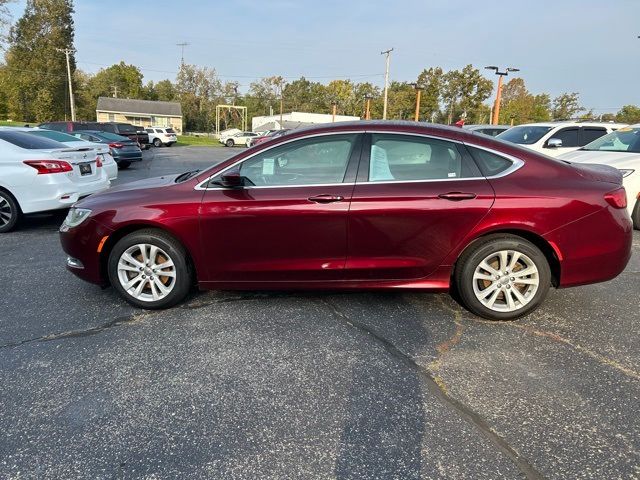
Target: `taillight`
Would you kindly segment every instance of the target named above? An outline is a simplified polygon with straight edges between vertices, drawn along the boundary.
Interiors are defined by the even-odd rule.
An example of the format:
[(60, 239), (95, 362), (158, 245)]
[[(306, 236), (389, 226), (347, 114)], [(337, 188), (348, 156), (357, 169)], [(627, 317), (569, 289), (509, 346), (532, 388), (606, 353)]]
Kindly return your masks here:
[(100, 156), (97, 156), (96, 159), (96, 167), (99, 168), (103, 166), (103, 164), (102, 160)]
[(123, 144), (119, 143), (109, 143), (109, 147), (117, 149), (123, 148)]
[(38, 174), (48, 174), (68, 172), (73, 171), (72, 166), (68, 163), (64, 161), (58, 160), (27, 160), (23, 162), (23, 163), (34, 168), (38, 171)]
[(615, 208), (623, 209), (627, 207), (627, 200), (625, 188), (622, 187), (607, 193), (604, 197), (607, 202)]

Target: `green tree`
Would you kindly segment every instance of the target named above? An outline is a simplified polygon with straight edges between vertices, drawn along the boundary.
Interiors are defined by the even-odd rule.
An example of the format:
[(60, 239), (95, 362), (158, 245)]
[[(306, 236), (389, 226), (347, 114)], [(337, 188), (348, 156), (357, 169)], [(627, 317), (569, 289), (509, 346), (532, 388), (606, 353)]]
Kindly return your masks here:
[(518, 124), (543, 121), (548, 121), (551, 117), (550, 97), (546, 94), (534, 95), (529, 92), (526, 87), (523, 79), (516, 77), (507, 82), (502, 89), (501, 105), (499, 123), (504, 124), (509, 124), (513, 118), (514, 124)]
[(626, 105), (621, 108), (615, 116), (615, 120), (618, 122), (630, 124), (640, 123), (640, 107), (633, 105)]
[(575, 118), (578, 113), (585, 111), (585, 108), (580, 105), (579, 99), (579, 95), (576, 91), (571, 93), (564, 93), (556, 97), (553, 101), (553, 107), (552, 114), (554, 120), (563, 120)]
[(432, 67), (422, 71), (419, 75), (416, 82), (418, 87), (422, 89), (420, 111), (420, 120), (434, 121), (440, 114), (440, 104), (442, 96), (443, 80), (444, 71), (439, 67)]
[[(27, 122), (63, 119), (69, 111), (68, 104), (66, 66), (65, 54), (58, 50), (73, 47), (74, 34), (73, 13), (73, 5), (71, 0), (27, 0), (24, 14), (11, 29), (9, 37), (9, 47), (5, 55), (7, 76), (5, 85), (11, 117)], [(75, 71), (75, 59), (73, 53), (70, 57), (71, 70)]]
[(185, 129), (194, 131), (212, 131), (215, 123), (215, 106), (219, 103), (224, 103), (224, 95), (223, 86), (216, 74), (215, 70), (207, 67), (199, 67), (195, 65), (183, 64), (178, 72), (176, 86), (185, 121)]
[(483, 110), (483, 103), (491, 94), (493, 87), (493, 82), (481, 75), (480, 71), (471, 65), (467, 65), (461, 70), (453, 70), (446, 73), (442, 76), (443, 85), (442, 90), (442, 97), (445, 105), (446, 123), (452, 123), (464, 116), (470, 121), (476, 121)]
[(178, 98), (178, 93), (175, 85), (169, 80), (165, 79), (160, 81), (155, 84), (155, 92), (158, 100), (163, 101), (174, 101)]
[(126, 64), (123, 60), (121, 62), (100, 70), (91, 78), (88, 87), (92, 96), (96, 99), (101, 96), (111, 96), (116, 95), (120, 98), (143, 98), (143, 75), (138, 67)]
[(272, 108), (274, 112), (279, 112), (279, 103), (284, 91), (286, 88), (286, 83), (283, 77), (279, 76), (273, 76), (263, 78), (250, 84), (249, 96), (252, 97), (252, 110), (253, 115), (268, 115)]

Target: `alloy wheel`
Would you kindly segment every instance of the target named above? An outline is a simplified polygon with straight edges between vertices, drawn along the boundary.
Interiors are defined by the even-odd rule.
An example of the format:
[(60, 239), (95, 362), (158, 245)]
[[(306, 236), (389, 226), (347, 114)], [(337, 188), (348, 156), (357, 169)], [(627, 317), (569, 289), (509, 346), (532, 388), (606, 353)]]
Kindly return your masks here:
[(176, 283), (176, 266), (166, 251), (155, 245), (142, 243), (127, 248), (121, 255), (118, 261), (117, 268), (118, 279), (123, 289), (135, 299), (145, 302), (153, 302), (164, 299), (171, 293)]
[(485, 307), (497, 312), (513, 312), (519, 310), (525, 306), (534, 298), (540, 283), (539, 269), (529, 256), (515, 250), (501, 250), (485, 257), (476, 267), (473, 276), (473, 291), (476, 297)]
[(6, 226), (11, 222), (15, 212), (13, 212), (12, 206), (6, 198), (0, 195), (0, 228)]

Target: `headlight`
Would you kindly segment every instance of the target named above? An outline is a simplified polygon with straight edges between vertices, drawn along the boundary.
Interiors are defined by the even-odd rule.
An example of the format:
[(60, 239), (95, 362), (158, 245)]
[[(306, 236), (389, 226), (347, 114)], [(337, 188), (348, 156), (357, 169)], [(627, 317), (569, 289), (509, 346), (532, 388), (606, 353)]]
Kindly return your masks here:
[(622, 174), (623, 177), (627, 177), (633, 173), (634, 173), (635, 170), (633, 169), (619, 169), (619, 170)]
[(77, 227), (79, 225), (88, 218), (91, 213), (90, 209), (75, 208), (71, 208), (68, 213), (68, 214), (63, 223), (61, 230), (65, 231), (71, 228)]

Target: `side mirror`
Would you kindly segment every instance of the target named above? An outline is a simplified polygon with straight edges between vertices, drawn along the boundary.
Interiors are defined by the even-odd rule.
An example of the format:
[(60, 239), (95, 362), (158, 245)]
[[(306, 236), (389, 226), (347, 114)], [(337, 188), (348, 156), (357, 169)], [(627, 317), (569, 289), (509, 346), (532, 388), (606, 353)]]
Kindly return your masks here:
[(220, 178), (220, 185), (224, 187), (233, 188), (241, 187), (245, 185), (245, 178), (241, 175), (239, 170), (234, 169), (224, 173)]
[(548, 140), (547, 144), (547, 148), (558, 148), (562, 147), (562, 140), (558, 138), (552, 138)]

